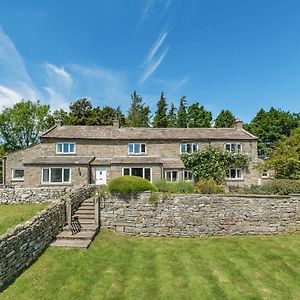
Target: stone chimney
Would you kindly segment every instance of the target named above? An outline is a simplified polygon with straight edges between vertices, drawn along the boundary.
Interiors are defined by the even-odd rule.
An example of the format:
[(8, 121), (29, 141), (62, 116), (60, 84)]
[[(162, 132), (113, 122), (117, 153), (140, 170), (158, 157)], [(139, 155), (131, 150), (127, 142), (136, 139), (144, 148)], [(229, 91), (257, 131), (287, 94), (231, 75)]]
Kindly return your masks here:
[(54, 124), (56, 127), (60, 127), (61, 125), (61, 120), (59, 119), (55, 119)]
[(244, 129), (243, 128), (243, 121), (242, 121), (238, 118), (236, 119), (235, 120), (235, 121), (233, 125), (233, 129), (234, 128), (238, 130)]
[(118, 121), (117, 119), (113, 121), (113, 128), (120, 128), (120, 126), (119, 119)]

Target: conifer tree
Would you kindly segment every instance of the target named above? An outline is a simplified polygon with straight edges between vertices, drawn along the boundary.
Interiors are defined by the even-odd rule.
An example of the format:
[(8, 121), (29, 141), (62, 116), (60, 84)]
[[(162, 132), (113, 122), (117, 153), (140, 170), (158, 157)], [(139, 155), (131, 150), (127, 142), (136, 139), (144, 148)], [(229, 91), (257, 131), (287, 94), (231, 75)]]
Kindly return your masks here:
[(206, 110), (205, 110), (204, 106), (200, 106), (198, 102), (196, 102), (188, 107), (188, 114), (187, 112), (188, 118), (188, 127), (194, 128), (198, 128), (202, 127), (204, 128), (208, 128), (211, 126), (212, 118), (212, 113)]
[(215, 121), (215, 128), (231, 128), (235, 121), (235, 118), (233, 114), (229, 110), (225, 110), (223, 108), (217, 117)]
[(161, 92), (160, 98), (157, 104), (157, 110), (156, 110), (153, 122), (153, 127), (160, 128), (164, 128), (168, 127), (167, 107), (166, 99), (164, 96), (163, 92)]
[(177, 110), (174, 104), (172, 103), (171, 103), (169, 112), (168, 113), (168, 127), (175, 128), (173, 127), (177, 127)]
[(178, 128), (186, 128), (188, 123), (187, 110), (186, 96), (183, 96), (180, 101), (179, 110), (178, 108), (177, 115), (177, 119), (176, 124)]

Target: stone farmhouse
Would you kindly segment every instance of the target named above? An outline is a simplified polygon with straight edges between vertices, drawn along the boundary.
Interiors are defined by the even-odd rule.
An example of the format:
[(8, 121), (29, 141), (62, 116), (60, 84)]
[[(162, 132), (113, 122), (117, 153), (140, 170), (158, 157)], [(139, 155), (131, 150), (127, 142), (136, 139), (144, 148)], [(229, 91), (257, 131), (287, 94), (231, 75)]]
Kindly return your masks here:
[(123, 175), (133, 175), (142, 177), (151, 181), (162, 179), (173, 182), (181, 180), (192, 181), (192, 174), (185, 169), (180, 157), (181, 153), (194, 151), (210, 145), (219, 147), (232, 152), (247, 154), (251, 160), (248, 170), (237, 168), (229, 170), (226, 180), (228, 185), (243, 185), (260, 184), (265, 177), (252, 167), (258, 162), (257, 149), (257, 138), (242, 128), (242, 122), (238, 119), (232, 128), (120, 128), (117, 120), (112, 126), (61, 126), (58, 122), (40, 137), (40, 143), (25, 149), (10, 154), (3, 160), (3, 182), (5, 186), (29, 187), (60, 186), (78, 186), (88, 184), (104, 185), (113, 178)]

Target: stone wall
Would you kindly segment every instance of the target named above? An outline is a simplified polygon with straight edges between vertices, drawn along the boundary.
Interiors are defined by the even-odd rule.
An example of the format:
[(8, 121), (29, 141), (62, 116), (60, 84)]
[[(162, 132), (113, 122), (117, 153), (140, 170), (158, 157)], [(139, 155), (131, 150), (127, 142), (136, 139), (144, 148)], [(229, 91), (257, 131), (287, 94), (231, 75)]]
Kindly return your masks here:
[(85, 187), (79, 188), (67, 194), (62, 198), (58, 200), (54, 200), (49, 206), (29, 221), (25, 223), (8, 230), (5, 235), (0, 236), (0, 291), (36, 259), (53, 240), (56, 236), (63, 228), (66, 223), (66, 201), (71, 201), (72, 206), (78, 207), (81, 202), (90, 196), (95, 189), (94, 185)]
[(0, 204), (10, 204), (33, 203), (41, 203), (50, 202), (51, 200), (60, 198), (60, 197), (71, 189), (64, 187), (60, 188), (48, 187), (50, 188), (0, 188)]
[(149, 199), (150, 193), (143, 193), (136, 197), (132, 198), (123, 198), (113, 195), (109, 198), (105, 199), (101, 199), (101, 206), (100, 219), (102, 228), (108, 228), (131, 235), (150, 236), (166, 236), (185, 237), (227, 235), (258, 234), (280, 234), (294, 232), (300, 232), (300, 196), (268, 196), (246, 195), (236, 196), (214, 195), (198, 195), (194, 194), (190, 195), (160, 195), (157, 204), (151, 203)]

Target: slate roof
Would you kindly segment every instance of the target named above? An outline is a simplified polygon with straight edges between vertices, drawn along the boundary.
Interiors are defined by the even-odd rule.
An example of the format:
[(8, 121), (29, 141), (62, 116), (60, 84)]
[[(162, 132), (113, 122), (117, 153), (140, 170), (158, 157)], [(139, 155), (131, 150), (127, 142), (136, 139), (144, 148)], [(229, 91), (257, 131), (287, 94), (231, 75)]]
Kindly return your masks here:
[(143, 141), (148, 140), (256, 140), (257, 138), (243, 129), (229, 128), (138, 128), (126, 127), (118, 128), (111, 126), (56, 126), (41, 135), (41, 138), (85, 139), (108, 140), (139, 140)]
[(128, 156), (124, 157), (116, 157), (112, 158), (112, 164), (161, 164), (161, 159), (160, 157), (142, 156)]
[(68, 165), (87, 165), (92, 161), (93, 161), (95, 157), (77, 156), (70, 156), (64, 155), (66, 156), (47, 156), (35, 158), (34, 160), (30, 161), (26, 161), (25, 160), (24, 165)]

